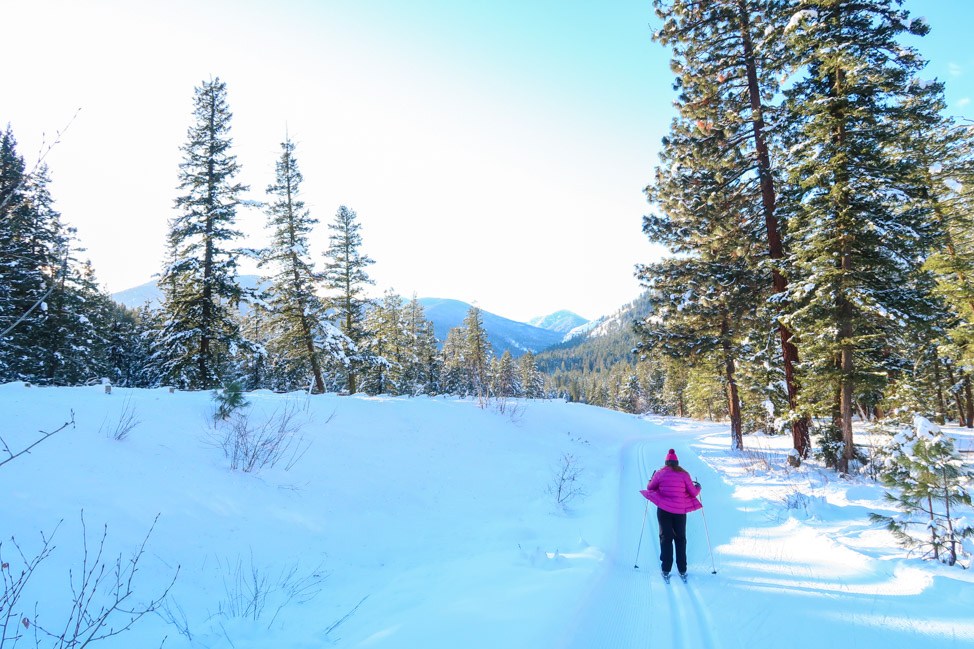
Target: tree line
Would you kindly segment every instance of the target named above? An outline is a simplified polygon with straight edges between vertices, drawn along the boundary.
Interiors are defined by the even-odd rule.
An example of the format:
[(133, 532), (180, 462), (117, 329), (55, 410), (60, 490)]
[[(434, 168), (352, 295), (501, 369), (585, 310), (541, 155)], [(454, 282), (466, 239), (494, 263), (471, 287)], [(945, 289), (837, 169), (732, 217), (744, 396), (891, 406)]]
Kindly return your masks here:
[[(246, 249), (236, 223), (238, 211), (256, 204), (243, 196), (250, 189), (236, 180), (241, 166), (233, 152), (226, 84), (216, 77), (194, 88), (193, 119), (181, 149), (175, 214), (169, 221), (166, 259), (160, 273), (161, 305), (129, 310), (117, 304), (98, 287), (90, 262), (77, 259), (82, 250), (53, 205), (46, 166), (27, 169), (9, 125), (0, 142), (0, 382), (20, 380), (49, 385), (72, 385), (104, 379), (121, 386), (150, 387), (166, 385), (184, 389), (215, 389), (233, 384), (239, 388), (403, 394), (457, 394), (491, 398), (544, 396), (544, 381), (529, 353), (515, 360), (508, 351), (497, 358), (487, 341), (479, 309), (472, 307), (463, 324), (451, 331), (441, 348), (416, 296), (408, 301), (390, 290), (379, 300), (368, 297), (370, 259), (364, 252), (357, 213), (341, 205), (328, 226), (328, 246), (319, 269), (309, 251), (309, 240), (318, 222), (302, 200), (302, 182), (295, 143), (286, 136), (260, 208), (266, 216), (269, 245), (259, 250)], [(255, 258), (264, 280), (258, 288), (242, 287), (238, 277), (238, 262), (247, 257)]]

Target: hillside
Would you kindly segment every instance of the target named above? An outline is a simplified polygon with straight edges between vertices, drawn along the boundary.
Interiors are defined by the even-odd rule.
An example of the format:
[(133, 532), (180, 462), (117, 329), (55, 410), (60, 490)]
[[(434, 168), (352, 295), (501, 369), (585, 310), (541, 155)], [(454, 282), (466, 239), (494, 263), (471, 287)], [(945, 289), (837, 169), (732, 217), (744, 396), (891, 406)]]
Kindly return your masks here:
[(536, 357), (539, 369), (549, 374), (559, 371), (573, 371), (588, 372), (606, 370), (620, 362), (634, 362), (633, 350), (638, 341), (632, 327), (634, 321), (646, 317), (649, 313), (649, 306), (644, 296), (624, 306), (614, 313), (583, 325), (574, 330), (560, 343), (550, 347)]
[[(124, 607), (139, 609), (176, 579), (157, 613), (140, 618), (131, 631), (95, 644), (106, 649), (145, 647), (230, 649), (344, 647), (455, 649), (635, 648), (657, 643), (666, 647), (788, 647), (814, 649), (852, 639), (863, 648), (974, 647), (974, 625), (970, 620), (972, 572), (911, 558), (865, 515), (886, 509), (881, 487), (869, 482), (837, 479), (811, 462), (788, 470), (785, 438), (748, 438), (749, 455), (730, 453), (726, 428), (683, 420), (641, 418), (578, 404), (541, 400), (479, 408), (476, 402), (445, 398), (377, 398), (250, 393), (247, 413), (252, 426), (293, 408), (293, 446), (276, 465), (249, 472), (231, 469), (222, 447), (227, 428), (213, 428), (210, 394), (143, 390), (26, 387), (20, 383), (0, 385), (0, 410), (7, 415), (3, 437), (14, 453), (73, 415), (75, 423), (0, 468), (5, 491), (3, 511), (5, 575), (19, 575), (24, 561), (6, 540), (13, 536), (27, 559), (42, 551), (42, 534), (55, 539), (10, 615), (30, 627), (62, 628), (72, 600), (69, 570), (77, 577), (83, 561), (95, 567), (101, 535), (111, 585), (116, 557), (125, 571), (137, 557), (133, 596)], [(689, 515), (690, 583), (662, 584), (654, 560), (659, 550), (648, 505), (638, 492), (670, 447), (703, 486), (704, 514)], [(575, 464), (583, 493), (559, 508), (549, 492), (567, 455)], [(92, 611), (112, 596), (103, 588), (93, 594)], [(129, 413), (136, 424), (120, 439), (114, 438)]]

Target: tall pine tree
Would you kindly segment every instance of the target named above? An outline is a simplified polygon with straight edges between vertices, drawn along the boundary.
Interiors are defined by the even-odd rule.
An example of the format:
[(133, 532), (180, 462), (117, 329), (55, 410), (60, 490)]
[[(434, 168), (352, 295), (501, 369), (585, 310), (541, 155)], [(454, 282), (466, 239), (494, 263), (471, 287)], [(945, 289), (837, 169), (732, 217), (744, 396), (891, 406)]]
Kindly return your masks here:
[(897, 7), (902, 3), (885, 0), (803, 0), (790, 29), (790, 44), (807, 73), (786, 92), (790, 118), (787, 209), (790, 214), (791, 272), (799, 278), (788, 287), (791, 310), (786, 322), (798, 338), (815, 390), (803, 396), (812, 412), (832, 418), (831, 430), (842, 452), (835, 460), (840, 470), (847, 471), (854, 456), (852, 421), (856, 393), (883, 388), (891, 364), (885, 341), (900, 327), (909, 326), (926, 301), (916, 277), (923, 254), (933, 242), (929, 206), (921, 201), (923, 190), (913, 172), (916, 162), (907, 153), (906, 133), (925, 128), (919, 115), (910, 109), (911, 82), (924, 64), (915, 51), (897, 40), (906, 31), (922, 36), (928, 28)]
[(161, 331), (165, 357), (162, 366), (164, 379), (180, 387), (195, 389), (217, 388), (229, 372), (230, 359), (245, 342), (238, 323), (237, 309), (245, 293), (237, 281), (237, 260), (240, 253), (235, 244), (241, 236), (235, 225), (237, 211), (247, 187), (234, 180), (241, 168), (231, 150), (230, 123), (232, 115), (227, 104), (225, 83), (218, 78), (202, 83), (194, 92), (193, 123), (188, 130), (186, 143), (181, 147), (183, 158), (179, 168), (179, 190), (183, 193), (174, 201), (177, 214), (170, 222), (168, 260), (159, 282), (164, 295), (165, 320)]
[(370, 302), (365, 293), (366, 287), (374, 283), (365, 269), (375, 262), (361, 251), (362, 239), (357, 214), (345, 206), (340, 206), (330, 227), (329, 246), (324, 254), (326, 262), (323, 274), (323, 285), (328, 293), (327, 305), (331, 311), (330, 316), (344, 336), (342, 340), (341, 370), (345, 389), (350, 393), (354, 393), (360, 389), (359, 376), (371, 361), (364, 347), (368, 333), (365, 328), (366, 307)]
[(294, 154), (295, 144), (287, 137), (281, 145), (282, 153), (276, 164), (276, 181), (267, 187), (269, 198), (265, 206), (271, 236), (270, 245), (262, 254), (260, 265), (271, 269), (268, 303), (270, 312), (268, 352), (275, 366), (274, 381), (279, 389), (291, 389), (306, 385), (310, 376), (314, 392), (325, 392), (324, 359), (336, 356), (341, 350), (341, 338), (335, 328), (328, 325), (324, 305), (315, 290), (319, 279), (308, 251), (308, 239), (317, 220), (311, 216), (300, 196), (300, 188), (303, 178)]
[[(673, 166), (668, 184), (655, 194), (656, 199), (674, 190), (675, 179), (681, 191), (669, 196), (668, 215), (675, 210), (687, 212), (686, 225), (692, 232), (694, 220), (707, 220), (700, 209), (714, 205), (715, 194), (734, 197), (732, 212), (725, 197), (721, 218), (737, 221), (748, 242), (745, 262), (753, 266), (762, 263), (761, 275), (770, 280), (767, 291), (782, 294), (788, 283), (779, 266), (785, 255), (781, 219), (777, 209), (777, 177), (770, 154), (775, 133), (770, 127), (780, 107), (772, 102), (778, 94), (778, 79), (789, 64), (781, 33), (789, 3), (779, 0), (715, 0), (704, 3), (691, 0), (653, 1), (663, 25), (653, 38), (673, 48), (672, 67), (677, 76), (675, 86), (680, 92), (677, 104), (680, 115), (667, 141), (670, 152), (663, 155)], [(778, 331), (787, 398), (792, 408), (793, 445), (801, 457), (808, 455), (808, 419), (797, 412), (798, 381), (794, 370), (799, 357), (789, 331), (775, 311), (762, 316)], [(709, 186), (700, 186), (698, 179), (684, 169), (709, 170), (713, 177)], [(728, 379), (729, 390), (735, 390), (736, 381)], [(686, 201), (697, 204), (695, 208), (684, 209)], [(653, 225), (650, 221), (647, 233), (654, 237)], [(731, 396), (731, 413), (737, 412)], [(677, 179), (683, 175), (690, 185)], [(741, 418), (732, 413), (733, 423)]]

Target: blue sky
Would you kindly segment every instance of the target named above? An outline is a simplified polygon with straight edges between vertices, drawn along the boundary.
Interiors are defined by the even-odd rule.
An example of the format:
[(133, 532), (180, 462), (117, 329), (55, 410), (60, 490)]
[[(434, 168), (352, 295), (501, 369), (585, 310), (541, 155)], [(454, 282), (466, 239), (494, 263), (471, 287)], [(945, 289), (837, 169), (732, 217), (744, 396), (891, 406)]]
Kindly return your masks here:
[[(610, 312), (639, 294), (632, 267), (659, 255), (641, 234), (641, 216), (648, 211), (642, 192), (656, 161), (657, 145), (670, 122), (672, 93), (667, 51), (650, 40), (654, 17), (649, 0), (581, 1), (342, 0), (125, 2), (119, 1), (1, 0), (7, 50), (21, 53), (23, 63), (5, 71), (8, 91), (0, 99), (0, 123), (11, 123), (27, 159), (34, 160), (41, 142), (79, 113), (49, 157), (57, 206), (77, 231), (103, 283), (113, 292), (147, 281), (161, 268), (180, 151), (190, 119), (193, 86), (214, 75), (227, 81), (236, 151), (253, 199), (262, 199), (286, 128), (298, 144), (297, 155), (305, 177), (304, 198), (322, 223), (311, 251), (325, 250), (326, 225), (342, 203), (358, 211), (377, 291), (392, 288), (403, 294), (466, 300), (505, 317), (523, 320), (566, 307), (590, 319)], [(972, 56), (966, 42), (974, 8), (965, 0), (911, 2), (935, 29), (919, 46), (931, 60), (929, 75), (946, 79), (952, 113), (970, 114)], [(265, 217), (250, 209), (240, 214), (240, 224), (259, 245)]]

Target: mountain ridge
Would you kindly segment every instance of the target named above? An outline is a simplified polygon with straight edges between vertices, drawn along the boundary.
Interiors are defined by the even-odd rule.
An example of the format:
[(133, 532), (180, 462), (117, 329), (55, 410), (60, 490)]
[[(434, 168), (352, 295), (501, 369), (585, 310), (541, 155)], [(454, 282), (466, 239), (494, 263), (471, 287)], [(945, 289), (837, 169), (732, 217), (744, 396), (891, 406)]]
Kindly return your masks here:
[[(587, 325), (589, 321), (565, 309), (531, 320), (548, 326), (542, 326), (513, 320), (481, 309), (482, 321), (493, 350), (499, 357), (506, 349), (516, 358), (527, 352), (536, 353), (563, 342), (568, 332)], [(462, 301), (449, 298), (426, 297), (417, 299), (423, 307), (426, 318), (433, 323), (434, 333), (441, 345), (450, 330), (462, 324), (472, 305)], [(155, 280), (111, 294), (112, 299), (126, 307), (136, 309), (146, 304), (157, 308), (161, 303), (162, 294)], [(254, 275), (241, 275), (239, 279), (244, 287), (253, 288), (259, 284), (260, 278)]]

